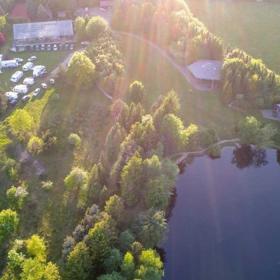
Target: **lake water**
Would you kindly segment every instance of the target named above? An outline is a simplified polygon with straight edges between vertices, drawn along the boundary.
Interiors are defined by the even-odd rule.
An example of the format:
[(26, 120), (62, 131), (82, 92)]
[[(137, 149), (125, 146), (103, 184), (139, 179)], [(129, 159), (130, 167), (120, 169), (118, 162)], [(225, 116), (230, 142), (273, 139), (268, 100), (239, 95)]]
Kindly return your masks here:
[(176, 201), (169, 220), (169, 232), (164, 246), (165, 254), (165, 280), (280, 280), (280, 166), (277, 160), (277, 151), (268, 149), (264, 151), (252, 150), (249, 146), (238, 150), (231, 148), (224, 148), (220, 159), (213, 160), (207, 157), (195, 158), (192, 163), (186, 166), (184, 173), (179, 176), (177, 182), (177, 194)]

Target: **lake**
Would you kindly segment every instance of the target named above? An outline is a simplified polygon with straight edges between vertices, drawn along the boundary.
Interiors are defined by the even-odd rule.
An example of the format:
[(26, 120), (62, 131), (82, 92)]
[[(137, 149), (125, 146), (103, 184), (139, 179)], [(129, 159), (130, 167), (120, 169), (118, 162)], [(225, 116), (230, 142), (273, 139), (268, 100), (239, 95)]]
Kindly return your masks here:
[(228, 147), (222, 150), (221, 158), (213, 160), (206, 156), (193, 159), (193, 162), (187, 165), (184, 172), (178, 177), (176, 189), (176, 200), (169, 219), (169, 231), (164, 245), (165, 257), (165, 280), (280, 280), (280, 166), (278, 162), (280, 157), (276, 150), (269, 149), (263, 150), (257, 150), (247, 146), (239, 149)]

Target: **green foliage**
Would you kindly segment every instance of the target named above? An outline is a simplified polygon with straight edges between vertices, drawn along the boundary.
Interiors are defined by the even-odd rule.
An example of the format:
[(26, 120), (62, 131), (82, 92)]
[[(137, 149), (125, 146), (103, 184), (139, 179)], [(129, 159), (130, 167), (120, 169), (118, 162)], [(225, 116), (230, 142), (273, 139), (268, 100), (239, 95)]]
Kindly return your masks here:
[(138, 202), (139, 198), (139, 192), (141, 189), (142, 184), (143, 180), (143, 163), (142, 159), (139, 154), (135, 154), (135, 155), (130, 158), (130, 159), (124, 167), (121, 173), (121, 195), (128, 206), (133, 206)]
[(49, 180), (47, 181), (42, 181), (41, 185), (42, 189), (46, 190), (47, 191), (51, 191), (49, 190), (53, 189), (54, 184), (53, 183), (53, 182)]
[(64, 271), (64, 278), (62, 279), (69, 280), (75, 279), (80, 280), (85, 280), (89, 279), (91, 274), (93, 271), (91, 259), (89, 251), (89, 249), (84, 242), (79, 242), (68, 256)]
[(133, 255), (129, 252), (128, 252), (124, 255), (123, 260), (121, 267), (121, 270), (122, 274), (125, 278), (126, 279), (131, 280), (129, 279), (133, 279), (134, 274), (135, 270), (135, 266), (134, 259)]
[(134, 82), (130, 84), (128, 91), (128, 99), (130, 103), (136, 103), (134, 104), (140, 103), (144, 104), (143, 103), (145, 97), (144, 88), (144, 87), (143, 83), (139, 81), (134, 81)]
[(158, 280), (162, 279), (163, 275), (163, 265), (158, 255), (154, 250), (150, 249), (146, 250), (145, 250), (141, 253), (139, 261), (140, 265), (136, 272), (136, 278), (142, 279), (145, 280)]
[(143, 245), (147, 248), (152, 248), (158, 245), (163, 239), (165, 235), (167, 227), (167, 223), (165, 217), (165, 215), (163, 211), (158, 211), (150, 210), (146, 213), (140, 215), (138, 222), (138, 226), (137, 231), (139, 239)]
[(14, 210), (21, 210), (24, 204), (26, 196), (27, 198), (28, 193), (25, 186), (23, 185), (18, 187), (13, 186), (8, 189), (6, 193), (8, 201), (10, 208)]
[[(255, 59), (243, 51), (238, 49), (235, 49), (228, 53), (224, 61), (222, 73), (223, 89), (221, 97), (223, 101), (227, 103), (232, 102), (236, 102), (238, 106), (257, 107), (265, 108), (266, 107), (271, 107), (275, 100), (279, 99), (280, 89), (280, 77), (266, 67), (261, 60)], [(239, 96), (242, 96), (242, 102), (237, 103)]]
[(19, 223), (19, 219), (17, 213), (14, 211), (10, 209), (5, 209), (7, 210), (2, 210), (0, 213), (0, 246), (10, 237), (14, 234), (16, 230)]
[(64, 180), (64, 182), (65, 186), (69, 189), (78, 188), (82, 187), (84, 185), (88, 184), (88, 173), (84, 170), (80, 168), (76, 167), (74, 167), (69, 174)]
[(101, 17), (100, 16), (96, 16), (91, 18), (90, 18), (86, 26), (86, 31), (87, 37), (91, 40), (97, 39), (98, 37), (108, 29), (108, 25), (106, 21)]
[(264, 125), (254, 117), (250, 116), (249, 116), (242, 120), (241, 120), (238, 127), (239, 131), (239, 136), (243, 144), (254, 144), (258, 146), (258, 147), (267, 146), (273, 144), (273, 138), (276, 134), (277, 133), (276, 129), (271, 126), (270, 124)]
[(7, 23), (6, 16), (0, 16), (0, 31), (1, 33), (4, 29)]
[(114, 272), (110, 274), (106, 274), (101, 276), (96, 279), (98, 280), (125, 280), (125, 278), (123, 278), (118, 272)]
[(69, 66), (67, 70), (67, 74), (68, 80), (70, 84), (75, 90), (75, 91), (88, 89), (89, 88), (94, 84), (96, 77), (96, 68), (95, 66), (89, 58), (82, 52), (75, 52), (71, 59), (69, 63)]
[(27, 139), (32, 132), (34, 128), (35, 124), (33, 119), (32, 117), (26, 110), (22, 109), (16, 109), (13, 114), (9, 117), (8, 122), (8, 124), (13, 135), (17, 137), (19, 140), (23, 140)]
[(130, 230), (126, 230), (122, 232), (119, 237), (119, 248), (120, 248), (122, 252), (124, 252), (128, 251), (131, 245), (135, 240), (135, 238), (131, 231)]
[(86, 37), (86, 20), (82, 17), (77, 17), (74, 22), (74, 27), (78, 41), (81, 41), (85, 39)]
[(122, 198), (116, 195), (113, 195), (106, 201), (104, 210), (113, 218), (118, 222), (119, 222), (123, 219), (124, 211), (124, 204)]
[(81, 139), (79, 135), (74, 133), (71, 133), (68, 137), (68, 143), (73, 146), (75, 147), (79, 147), (81, 144)]
[(104, 261), (103, 265), (107, 273), (111, 273), (118, 270), (122, 262), (122, 256), (119, 250), (115, 248), (113, 248), (107, 257)]
[(32, 136), (29, 140), (27, 146), (27, 150), (31, 153), (35, 155), (36, 155), (42, 152), (43, 151), (44, 143), (42, 139), (37, 136)]
[(26, 249), (29, 256), (39, 259), (41, 261), (45, 261), (46, 259), (46, 246), (44, 240), (37, 235), (33, 235), (32, 237), (27, 240), (26, 241)]

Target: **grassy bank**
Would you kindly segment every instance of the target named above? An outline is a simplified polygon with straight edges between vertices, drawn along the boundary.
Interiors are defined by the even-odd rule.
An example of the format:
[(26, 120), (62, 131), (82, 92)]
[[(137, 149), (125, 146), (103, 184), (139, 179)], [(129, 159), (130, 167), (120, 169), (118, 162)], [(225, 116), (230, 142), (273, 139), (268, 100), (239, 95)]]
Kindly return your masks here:
[(240, 48), (257, 58), (260, 58), (273, 70), (280, 73), (280, 55), (278, 46), (280, 41), (279, 26), (280, 3), (267, 3), (269, 2), (258, 3), (254, 1), (239, 1), (241, 2), (231, 1), (186, 0), (192, 12), (207, 26), (210, 31), (219, 36), (224, 40), (225, 44)]

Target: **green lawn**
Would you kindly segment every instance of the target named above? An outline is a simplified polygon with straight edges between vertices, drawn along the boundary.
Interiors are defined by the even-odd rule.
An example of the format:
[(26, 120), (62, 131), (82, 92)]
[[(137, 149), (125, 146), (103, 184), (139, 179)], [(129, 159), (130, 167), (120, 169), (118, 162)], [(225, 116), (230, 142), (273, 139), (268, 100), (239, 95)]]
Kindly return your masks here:
[(204, 23), (205, 23), (209, 30), (223, 39), (226, 44), (243, 49), (256, 58), (260, 58), (266, 63), (268, 67), (277, 72), (280, 73), (280, 55), (279, 48), (280, 36), (279, 29), (280, 3), (269, 3), (264, 0), (262, 4), (255, 1), (224, 1), (194, 0), (186, 0), (192, 12)]
[(178, 93), (181, 101), (181, 111), (182, 117), (186, 124), (191, 123), (198, 124), (216, 129), (220, 136), (221, 137), (231, 137), (233, 132), (233, 128), (242, 115), (229, 109), (220, 103), (217, 92), (200, 92), (192, 89), (183, 77), (171, 66), (169, 62), (164, 59), (154, 50), (150, 48), (144, 43), (140, 43), (136, 39), (126, 37), (121, 44), (126, 57), (128, 80), (130, 82), (137, 79), (143, 82), (145, 86), (148, 98), (148, 104), (150, 107), (160, 94), (163, 94), (173, 89)]

